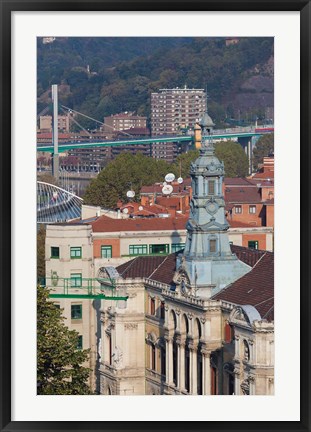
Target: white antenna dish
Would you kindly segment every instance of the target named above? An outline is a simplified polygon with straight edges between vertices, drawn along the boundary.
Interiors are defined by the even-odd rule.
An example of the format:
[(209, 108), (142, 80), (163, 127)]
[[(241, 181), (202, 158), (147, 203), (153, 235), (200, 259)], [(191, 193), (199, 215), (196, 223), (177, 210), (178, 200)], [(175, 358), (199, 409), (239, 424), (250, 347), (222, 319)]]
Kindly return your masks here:
[(133, 198), (135, 196), (135, 192), (133, 190), (129, 190), (128, 192), (127, 190), (126, 196), (129, 198)]
[(143, 206), (139, 206), (138, 210), (139, 208), (139, 211), (141, 211), (143, 210)]
[(124, 208), (123, 211), (124, 214), (127, 214), (128, 212), (128, 208)]
[(169, 183), (174, 181), (175, 179), (175, 175), (172, 173), (168, 173), (165, 177), (165, 181)]
[(178, 183), (181, 184), (183, 183), (183, 178), (181, 177), (180, 176), (177, 180)]
[(173, 191), (173, 186), (168, 184), (164, 186), (163, 185), (162, 192), (165, 195), (170, 195)]

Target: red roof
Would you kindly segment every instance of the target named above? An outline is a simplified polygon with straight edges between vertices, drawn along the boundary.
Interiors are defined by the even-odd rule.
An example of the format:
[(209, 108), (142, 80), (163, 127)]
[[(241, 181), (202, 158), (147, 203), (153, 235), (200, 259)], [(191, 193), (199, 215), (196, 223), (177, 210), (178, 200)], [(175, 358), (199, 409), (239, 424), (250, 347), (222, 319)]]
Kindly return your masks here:
[(251, 271), (211, 298), (215, 300), (224, 300), (237, 305), (251, 305), (255, 307), (260, 314), (262, 319), (266, 319), (269, 321), (273, 321), (274, 317), (274, 254), (270, 252), (265, 252), (257, 262)]
[[(263, 319), (270, 321), (274, 320), (274, 253), (231, 245), (232, 252), (236, 254), (239, 259), (252, 267), (251, 271), (211, 298), (217, 300), (223, 300), (238, 305), (252, 305), (257, 309)], [(173, 286), (174, 284), (173, 279), (176, 269), (176, 257), (178, 253), (174, 253), (167, 256), (144, 256), (137, 257), (130, 261), (117, 267), (118, 272), (124, 279), (129, 278), (147, 278), (162, 283)]]
[(101, 216), (95, 221), (91, 223), (93, 232), (103, 232), (142, 231), (167, 231), (184, 230), (188, 219), (188, 217), (178, 218), (169, 217), (167, 218), (160, 218), (160, 217), (149, 219), (113, 219), (106, 216)]
[(236, 187), (243, 186), (245, 187), (250, 186), (250, 187), (254, 186), (254, 184), (251, 179), (242, 178), (236, 177), (238, 178), (233, 178), (225, 177), (224, 180), (224, 185), (227, 186)]
[(260, 203), (261, 201), (261, 196), (260, 189), (253, 185), (251, 186), (253, 187), (242, 187), (244, 186), (239, 187), (235, 187), (227, 186), (225, 190), (225, 200), (226, 204), (233, 203)]
[(160, 264), (165, 260), (166, 256), (147, 256), (145, 257), (139, 256), (130, 261), (126, 262), (127, 263), (122, 264), (116, 268), (118, 272), (124, 279), (129, 278), (145, 278), (149, 277)]
[(274, 171), (270, 170), (262, 172), (260, 172), (253, 175), (252, 179), (254, 180), (258, 180), (267, 179), (269, 178), (273, 180), (274, 178)]

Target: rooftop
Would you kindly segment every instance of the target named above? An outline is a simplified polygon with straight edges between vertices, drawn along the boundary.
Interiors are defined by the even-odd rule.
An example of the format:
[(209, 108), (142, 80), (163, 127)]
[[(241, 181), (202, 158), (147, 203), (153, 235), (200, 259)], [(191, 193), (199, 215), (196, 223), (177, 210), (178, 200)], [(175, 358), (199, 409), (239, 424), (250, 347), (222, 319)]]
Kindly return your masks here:
[(224, 300), (237, 305), (251, 305), (255, 307), (260, 314), (262, 319), (266, 319), (269, 321), (274, 321), (274, 255), (272, 252), (260, 251), (256, 252), (262, 252), (261, 256), (254, 265), (251, 271), (211, 298), (215, 300)]
[(169, 231), (184, 230), (188, 219), (188, 217), (181, 217), (175, 218), (171, 217), (165, 218), (139, 219), (113, 219), (106, 216), (101, 216), (93, 222), (91, 222), (93, 232), (115, 232), (126, 231), (130, 232), (141, 231)]

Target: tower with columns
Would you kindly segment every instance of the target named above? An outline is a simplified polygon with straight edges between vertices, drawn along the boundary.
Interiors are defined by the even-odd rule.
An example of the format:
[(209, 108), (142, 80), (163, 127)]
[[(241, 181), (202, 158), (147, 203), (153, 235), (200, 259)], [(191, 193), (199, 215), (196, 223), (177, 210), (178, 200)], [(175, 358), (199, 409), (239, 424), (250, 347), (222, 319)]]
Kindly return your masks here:
[(227, 231), (229, 226), (225, 216), (225, 204), (222, 192), (222, 186), (224, 174), (224, 166), (215, 155), (212, 135), (213, 121), (206, 112), (200, 122), (202, 133), (202, 144), (199, 157), (191, 165), (190, 173), (192, 180), (192, 189), (193, 193), (190, 205), (190, 215), (187, 225), (187, 237), (184, 253), (177, 258), (177, 266), (179, 273), (175, 281), (180, 283), (182, 289), (185, 293), (191, 292), (202, 298), (209, 298), (233, 281), (250, 271), (251, 267), (242, 262), (231, 251)]

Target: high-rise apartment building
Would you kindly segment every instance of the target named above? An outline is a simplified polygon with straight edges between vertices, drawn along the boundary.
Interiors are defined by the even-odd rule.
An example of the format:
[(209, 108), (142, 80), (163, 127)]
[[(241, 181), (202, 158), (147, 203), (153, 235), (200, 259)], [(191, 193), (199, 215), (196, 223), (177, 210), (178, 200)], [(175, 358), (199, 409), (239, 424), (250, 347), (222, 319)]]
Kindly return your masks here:
[[(204, 89), (198, 89), (188, 88), (185, 86), (184, 88), (162, 89), (151, 94), (151, 132), (152, 136), (178, 135), (182, 134), (185, 129), (193, 128), (195, 124), (206, 110), (206, 95)], [(153, 144), (152, 153), (153, 157), (160, 159), (165, 159), (171, 162), (176, 156), (178, 151), (177, 147), (177, 143), (166, 143), (157, 143)]]
[(184, 88), (162, 89), (157, 92), (151, 94), (151, 121), (152, 135), (171, 135), (180, 134), (183, 128), (192, 128), (206, 110), (206, 95), (204, 89), (192, 89), (185, 86)]

